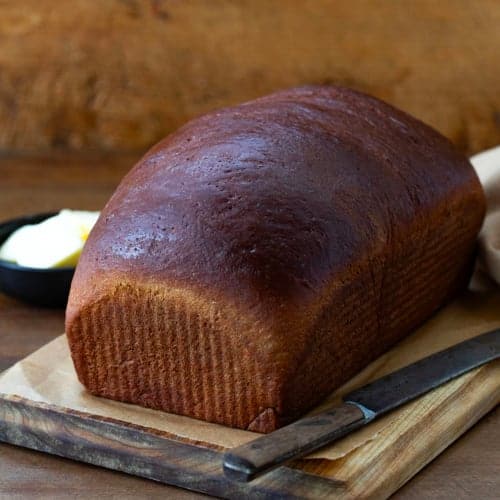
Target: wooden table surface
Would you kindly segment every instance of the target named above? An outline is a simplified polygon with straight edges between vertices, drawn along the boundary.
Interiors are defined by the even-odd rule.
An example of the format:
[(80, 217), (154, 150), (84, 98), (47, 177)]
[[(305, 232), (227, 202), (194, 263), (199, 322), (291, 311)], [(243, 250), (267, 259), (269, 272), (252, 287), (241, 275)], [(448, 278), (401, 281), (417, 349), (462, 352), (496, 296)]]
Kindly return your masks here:
[[(100, 209), (124, 174), (138, 157), (133, 155), (107, 156), (71, 156), (59, 154), (45, 157), (0, 157), (0, 220), (26, 214), (55, 210), (65, 207), (83, 209)], [(166, 498), (200, 498), (204, 496), (149, 481), (0, 443), (0, 498)], [(488, 499), (499, 498), (500, 486), (500, 411), (498, 406), (394, 495), (398, 499)], [(26, 305), (0, 294), (0, 372), (63, 332), (64, 311), (41, 309)]]

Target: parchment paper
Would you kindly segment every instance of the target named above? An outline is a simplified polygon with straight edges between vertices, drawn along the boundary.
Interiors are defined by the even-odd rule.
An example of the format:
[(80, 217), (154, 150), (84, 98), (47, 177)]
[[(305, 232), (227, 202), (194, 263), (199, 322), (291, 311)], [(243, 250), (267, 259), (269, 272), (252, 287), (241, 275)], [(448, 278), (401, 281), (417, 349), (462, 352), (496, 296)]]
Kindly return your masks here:
[[(0, 392), (77, 410), (95, 415), (104, 416), (156, 429), (211, 446), (229, 448), (243, 443), (256, 437), (255, 433), (234, 429), (189, 418), (95, 397), (88, 394), (78, 381), (71, 360), (64, 334), (16, 364), (0, 376)], [(500, 292), (476, 293), (469, 292), (444, 309), (417, 331), (394, 348), (371, 364), (347, 384), (330, 396), (316, 411), (336, 400), (345, 392), (432, 353), (475, 335), (500, 326)], [(335, 444), (307, 457), (337, 459), (376, 438), (378, 433), (390, 426), (397, 427), (406, 417), (406, 409), (402, 408), (350, 435)]]

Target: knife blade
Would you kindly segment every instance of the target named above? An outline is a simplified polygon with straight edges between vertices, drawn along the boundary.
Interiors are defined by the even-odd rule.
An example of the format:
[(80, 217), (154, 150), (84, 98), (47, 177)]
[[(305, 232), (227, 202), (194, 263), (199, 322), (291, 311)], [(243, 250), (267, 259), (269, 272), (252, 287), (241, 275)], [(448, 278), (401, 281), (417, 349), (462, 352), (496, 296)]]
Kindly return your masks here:
[(249, 481), (293, 459), (299, 458), (329, 444), (386, 413), (473, 369), (500, 357), (500, 328), (470, 339), (438, 352), (372, 382), (343, 396), (344, 403), (315, 415), (300, 419), (289, 425), (226, 452), (223, 457), (223, 468), (226, 476), (237, 481)]

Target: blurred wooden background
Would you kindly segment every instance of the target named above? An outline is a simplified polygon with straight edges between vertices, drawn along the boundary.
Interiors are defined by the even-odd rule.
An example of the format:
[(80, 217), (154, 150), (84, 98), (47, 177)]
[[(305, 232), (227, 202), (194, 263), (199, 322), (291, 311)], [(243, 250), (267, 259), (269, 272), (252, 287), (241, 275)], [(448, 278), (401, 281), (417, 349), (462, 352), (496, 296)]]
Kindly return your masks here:
[(315, 83), (338, 83), (364, 90), (397, 105), (439, 129), (468, 153), (500, 143), (500, 2), (493, 0), (114, 0), (60, 2), (55, 0), (0, 1), (0, 151), (49, 151), (53, 149), (125, 151), (141, 151), (190, 118), (217, 107), (249, 99), (283, 87)]
[[(302, 84), (339, 83), (372, 93), (432, 124), (469, 153), (500, 143), (500, 0), (97, 0), (0, 0), (0, 221), (19, 215), (64, 208), (99, 210), (143, 150), (192, 117), (212, 109), (259, 96), (277, 89)], [(160, 485), (0, 444), (0, 498), (139, 498), (193, 498)], [(500, 415), (497, 410), (417, 476), (398, 494), (396, 498), (498, 498), (499, 459), (497, 448)], [(0, 295), (0, 371), (62, 332), (64, 311), (37, 309)]]

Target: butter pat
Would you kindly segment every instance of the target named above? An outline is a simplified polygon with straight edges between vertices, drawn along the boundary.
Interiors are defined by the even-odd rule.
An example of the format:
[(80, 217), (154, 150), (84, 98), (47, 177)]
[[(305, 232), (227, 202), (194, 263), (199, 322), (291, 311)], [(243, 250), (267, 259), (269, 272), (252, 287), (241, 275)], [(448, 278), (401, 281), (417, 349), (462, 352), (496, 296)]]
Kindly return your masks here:
[(40, 268), (72, 267), (76, 265), (86, 240), (99, 215), (99, 212), (79, 211), (64, 209), (58, 214), (38, 224), (24, 226), (13, 232), (0, 248), (0, 259), (9, 261), (25, 267)]

